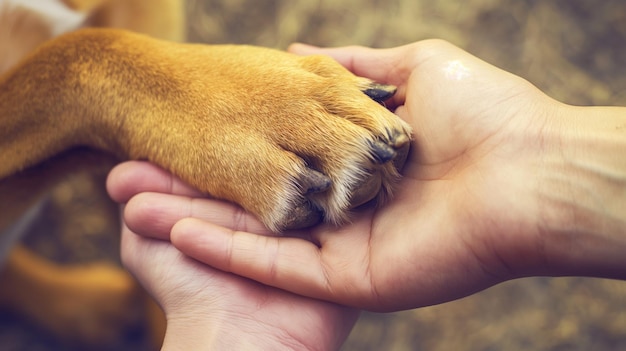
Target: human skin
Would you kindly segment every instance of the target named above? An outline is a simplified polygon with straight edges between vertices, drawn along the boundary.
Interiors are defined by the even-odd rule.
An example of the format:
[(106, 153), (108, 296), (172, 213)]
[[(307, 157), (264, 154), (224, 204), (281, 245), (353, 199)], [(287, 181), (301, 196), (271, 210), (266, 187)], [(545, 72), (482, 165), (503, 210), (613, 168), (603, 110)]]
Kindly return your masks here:
[[(392, 311), (441, 303), (465, 296), (506, 280), (528, 276), (590, 276), (626, 279), (626, 109), (622, 107), (574, 107), (554, 100), (523, 79), (495, 67), (444, 41), (430, 40), (392, 49), (376, 50), (359, 47), (323, 49), (300, 45), (290, 47), (297, 54), (323, 54), (332, 56), (355, 74), (398, 86), (398, 92), (386, 105), (413, 127), (412, 149), (394, 198), (382, 207), (356, 210), (348, 224), (337, 226), (323, 224), (310, 229), (271, 237), (257, 220), (236, 206), (191, 195), (172, 195), (168, 188), (145, 194), (136, 179), (156, 174), (154, 166), (136, 163), (124, 165), (125, 181), (112, 177), (113, 186), (130, 199), (124, 215), (129, 226), (140, 235), (169, 240), (182, 252), (205, 264), (298, 294), (376, 311)], [(161, 181), (179, 188), (185, 185), (167, 173), (160, 173)]]
[[(184, 255), (169, 242), (140, 236), (135, 234), (124, 224), (122, 230), (121, 258), (124, 264), (156, 300), (166, 313), (167, 325), (162, 350), (266, 349), (271, 350), (337, 350), (347, 337), (358, 317), (359, 310), (323, 301), (292, 294), (286, 291), (264, 285), (245, 278), (210, 267)], [(155, 178), (143, 183), (144, 190), (163, 191), (167, 184), (158, 182), (168, 178), (169, 174), (155, 168), (150, 168)], [(191, 189), (184, 186), (176, 186), (167, 190), (173, 194), (200, 196)], [(125, 202), (124, 194), (112, 190), (112, 195), (120, 202)]]

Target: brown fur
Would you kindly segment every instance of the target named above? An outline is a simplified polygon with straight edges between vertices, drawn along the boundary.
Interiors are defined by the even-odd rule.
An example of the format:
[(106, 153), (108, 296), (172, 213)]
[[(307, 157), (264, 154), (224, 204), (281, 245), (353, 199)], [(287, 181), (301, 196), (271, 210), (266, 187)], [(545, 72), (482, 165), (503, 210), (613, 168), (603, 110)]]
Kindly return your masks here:
[[(392, 146), (406, 144), (408, 129), (393, 115), (360, 92), (371, 83), (350, 74), (327, 57), (298, 57), (274, 50), (241, 46), (208, 46), (171, 43), (124, 31), (83, 29), (45, 44), (0, 80), (0, 122), (4, 126), (1, 132), (0, 177), (6, 177), (74, 147), (85, 146), (108, 151), (122, 158), (148, 159), (172, 171), (197, 188), (214, 196), (234, 201), (256, 214), (272, 229), (281, 229), (292, 215), (291, 210), (303, 203), (301, 180), (311, 167), (329, 176), (335, 185), (314, 200), (330, 221), (343, 221), (353, 191), (371, 169), (384, 180), (383, 191), (387, 191), (395, 170), (390, 163), (376, 168), (371, 161), (370, 144), (379, 139)], [(323, 139), (313, 130), (325, 133)], [(24, 106), (14, 101), (29, 101)]]
[[(298, 57), (274, 50), (243, 46), (211, 46), (182, 44), (115, 29), (82, 29), (53, 39), (45, 33), (33, 40), (47, 40), (0, 78), (0, 173), (2, 197), (0, 207), (0, 231), (68, 173), (78, 169), (108, 168), (114, 159), (147, 159), (171, 171), (203, 192), (238, 203), (255, 214), (269, 227), (276, 230), (312, 224), (319, 220), (319, 210), (329, 222), (341, 223), (350, 208), (363, 202), (388, 195), (397, 172), (390, 159), (377, 160), (376, 149), (401, 153), (406, 150), (410, 132), (408, 126), (361, 92), (373, 86), (370, 81), (352, 75), (327, 57)], [(181, 39), (182, 18), (180, 1), (76, 0), (66, 4), (77, 10), (89, 12), (87, 25), (126, 28), (168, 39)], [(11, 257), (5, 277), (13, 289), (3, 289), (4, 295), (17, 296), (35, 283), (40, 289), (56, 289), (60, 300), (69, 285), (81, 292), (78, 284), (66, 284), (59, 269), (19, 249)], [(100, 303), (102, 315), (124, 304), (124, 297), (135, 289), (127, 276), (119, 276), (99, 293), (122, 287), (119, 300), (112, 304)], [(19, 302), (31, 306), (27, 309), (44, 323), (56, 311), (23, 295)], [(96, 278), (85, 270), (73, 275), (72, 283)], [(81, 296), (90, 296), (97, 302), (100, 295), (85, 288)], [(56, 323), (57, 329), (74, 330), (71, 325)], [(317, 189), (327, 179), (331, 187)], [(41, 279), (41, 271), (46, 271), (49, 279)], [(102, 152), (88, 152), (80, 146)]]

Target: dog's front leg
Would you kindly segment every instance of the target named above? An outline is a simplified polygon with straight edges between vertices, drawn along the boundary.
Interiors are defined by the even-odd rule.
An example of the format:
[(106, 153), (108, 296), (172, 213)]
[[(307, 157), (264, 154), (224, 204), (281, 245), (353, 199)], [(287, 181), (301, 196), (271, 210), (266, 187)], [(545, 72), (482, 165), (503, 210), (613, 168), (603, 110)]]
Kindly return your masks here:
[[(0, 77), (0, 180), (37, 164), (71, 148), (85, 146), (109, 152), (121, 159), (130, 158), (150, 158), (151, 151), (164, 146), (148, 145), (175, 126), (168, 118), (175, 119), (175, 115), (184, 112), (175, 110), (168, 102), (174, 97), (180, 98), (180, 92), (183, 88), (159, 64), (159, 58), (153, 58), (169, 46), (147, 37), (120, 30), (102, 29), (87, 29), (65, 35), (43, 45), (14, 68)], [(163, 60), (175, 65), (172, 58)]]
[(200, 190), (237, 203), (255, 214), (271, 229), (282, 229), (312, 225), (322, 218), (335, 223), (345, 220), (349, 208), (374, 198), (385, 198), (397, 173), (392, 163), (408, 151), (410, 130), (407, 125), (365, 94), (383, 99), (393, 94), (391, 89), (354, 76), (329, 58), (319, 57), (304, 58), (273, 50), (252, 47), (187, 45), (164, 42), (119, 30), (83, 30), (59, 38), (43, 46), (0, 80), (0, 177), (5, 177), (69, 148), (84, 145), (108, 151), (122, 158), (148, 159), (171, 171)]
[[(101, 106), (104, 100), (92, 95), (94, 84), (108, 84), (90, 71), (97, 63), (91, 59), (98, 52), (87, 52), (88, 48), (78, 45), (81, 38), (63, 38), (44, 45), (14, 68), (0, 77), (0, 180), (39, 163), (71, 147), (81, 145), (101, 146), (103, 142), (98, 136), (108, 131), (93, 134), (89, 132), (103, 125), (98, 120), (107, 106)], [(108, 150), (113, 145), (107, 145)]]

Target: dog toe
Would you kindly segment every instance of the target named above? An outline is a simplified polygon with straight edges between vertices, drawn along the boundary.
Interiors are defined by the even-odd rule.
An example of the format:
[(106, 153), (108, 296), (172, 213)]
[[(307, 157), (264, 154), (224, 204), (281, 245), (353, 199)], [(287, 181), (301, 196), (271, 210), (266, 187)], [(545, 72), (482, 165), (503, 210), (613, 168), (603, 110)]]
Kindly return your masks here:
[(388, 144), (383, 142), (379, 140), (370, 141), (370, 149), (373, 161), (377, 164), (383, 164), (395, 158), (396, 156), (396, 152), (393, 147), (389, 146)]
[(396, 87), (392, 85), (383, 84), (372, 82), (366, 86), (362, 91), (364, 93), (372, 99), (378, 102), (382, 102), (392, 97), (395, 93), (397, 89)]
[(395, 149), (398, 150), (405, 148), (410, 142), (410, 138), (409, 134), (405, 131), (400, 129), (395, 129), (387, 133), (388, 135), (389, 145)]
[(378, 194), (381, 188), (382, 182), (381, 174), (379, 172), (375, 172), (368, 177), (364, 179), (360, 185), (353, 190), (350, 200), (350, 208), (355, 208), (364, 204), (375, 198)]
[(406, 141), (402, 144), (401, 144), (395, 149), (396, 151), (396, 155), (393, 161), (394, 166), (398, 171), (402, 171), (403, 167), (407, 160), (410, 149), (410, 140), (405, 135)]
[(302, 190), (305, 195), (310, 194), (322, 192), (327, 190), (331, 186), (331, 182), (330, 178), (323, 174), (311, 168), (307, 168), (303, 173), (300, 179), (300, 185)]
[(410, 137), (405, 131), (397, 129), (392, 130), (394, 131), (387, 131), (387, 135), (388, 141), (386, 145), (394, 151), (393, 163), (395, 167), (398, 171), (402, 170), (408, 156), (409, 151), (410, 147)]
[(284, 222), (279, 225), (280, 228), (288, 230), (299, 229), (310, 227), (317, 224), (321, 222), (323, 218), (323, 212), (319, 209), (314, 206), (310, 201), (306, 201), (294, 206), (291, 210), (288, 217), (286, 217)]

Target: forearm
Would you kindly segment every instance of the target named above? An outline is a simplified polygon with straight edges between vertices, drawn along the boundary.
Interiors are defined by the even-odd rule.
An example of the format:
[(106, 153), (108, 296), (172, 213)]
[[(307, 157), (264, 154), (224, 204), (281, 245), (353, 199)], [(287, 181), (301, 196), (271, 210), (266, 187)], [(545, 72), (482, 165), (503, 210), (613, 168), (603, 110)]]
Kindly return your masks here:
[(553, 275), (584, 275), (626, 279), (626, 108), (614, 107), (577, 107), (565, 106), (560, 124), (555, 127), (562, 130), (546, 160), (546, 171), (539, 188), (542, 220), (540, 224), (543, 233), (541, 237), (547, 273)]

